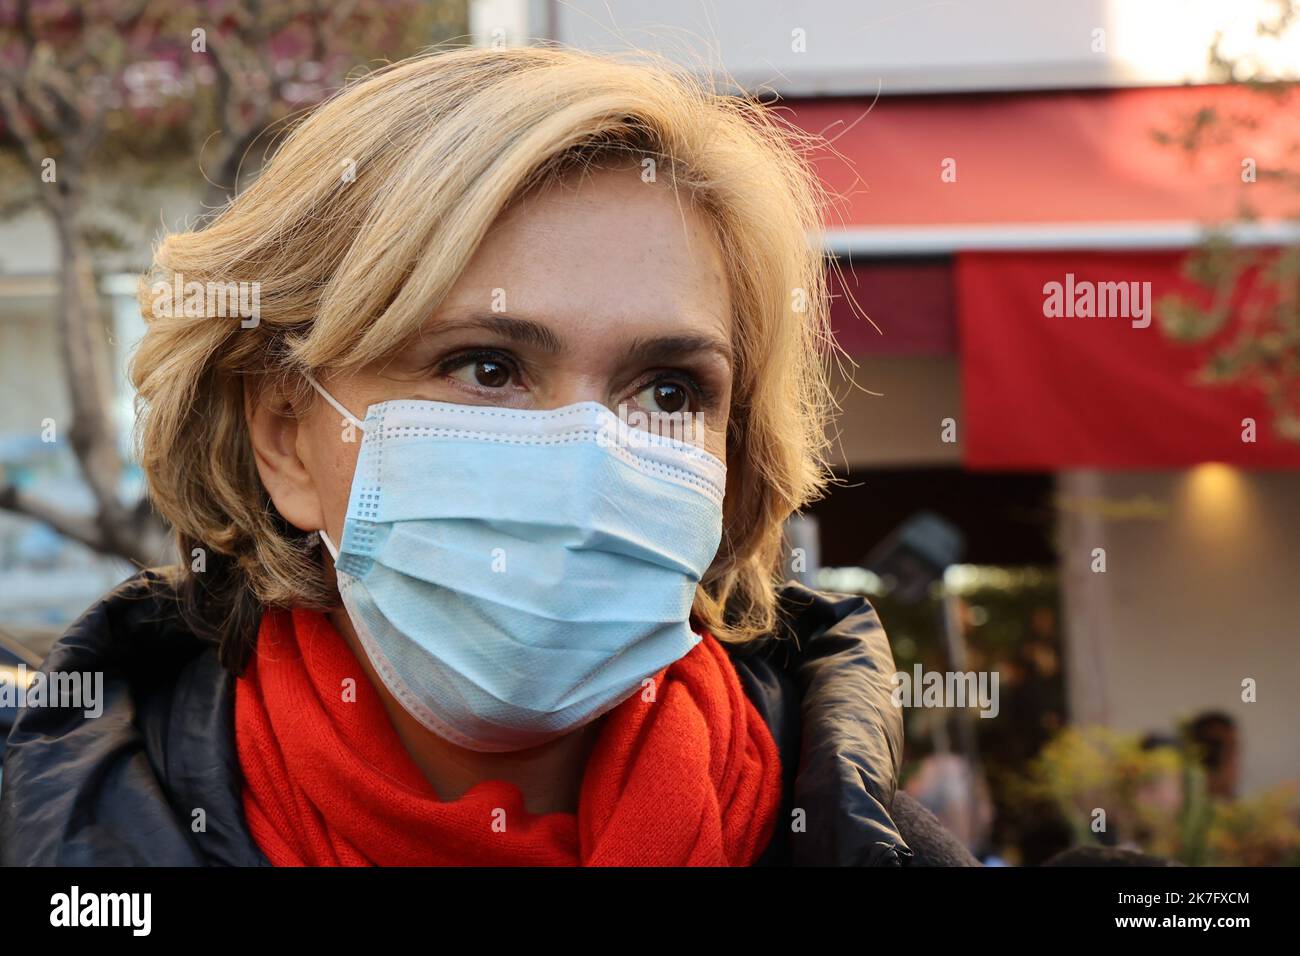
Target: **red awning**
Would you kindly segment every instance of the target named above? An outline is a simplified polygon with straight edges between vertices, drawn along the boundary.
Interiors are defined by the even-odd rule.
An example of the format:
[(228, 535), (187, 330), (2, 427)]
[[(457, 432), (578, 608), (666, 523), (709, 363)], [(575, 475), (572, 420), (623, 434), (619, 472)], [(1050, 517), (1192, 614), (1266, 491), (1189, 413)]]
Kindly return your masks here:
[[(1177, 269), (1202, 227), (1239, 218), (1245, 205), (1267, 226), (1298, 214), (1296, 197), (1270, 175), (1295, 154), (1300, 95), (1294, 87), (1272, 96), (1236, 86), (1194, 87), (942, 96), (820, 100), (787, 104), (795, 125), (833, 140), (833, 148), (812, 155), (818, 173), (839, 202), (826, 217), (828, 248), (857, 255), (905, 253), (922, 249), (955, 253), (957, 260), (844, 259), (832, 317), (839, 343), (854, 354), (960, 354), (963, 382), (962, 438), (968, 465), (986, 469), (1173, 468), (1214, 460), (1256, 467), (1300, 467), (1300, 446), (1275, 437), (1269, 404), (1259, 389), (1205, 386), (1195, 379), (1217, 342), (1191, 347), (1167, 339), (1155, 319), (1145, 328), (1128, 318), (1049, 317), (1044, 311), (1046, 284), (1150, 283), (1148, 310), (1166, 293), (1190, 290)], [(1255, 124), (1191, 152), (1156, 141), (1158, 131), (1179, 136), (1200, 113)], [(843, 294), (847, 290), (881, 330), (857, 316)], [(1255, 442), (1243, 442), (1243, 419), (1255, 420)], [(1255, 170), (1254, 182), (1243, 181), (1243, 162)], [(946, 160), (956, 179), (943, 176)]]
[[(964, 443), (967, 466), (984, 469), (1173, 468), (1214, 461), (1260, 468), (1300, 468), (1300, 445), (1275, 437), (1269, 405), (1261, 391), (1241, 386), (1222, 387), (1199, 384), (1195, 378), (1207, 357), (1237, 330), (1231, 327), (1211, 341), (1193, 347), (1169, 340), (1154, 317), (1147, 328), (1130, 301), (1127, 316), (1086, 318), (1077, 312), (1096, 311), (1102, 293), (1112, 314), (1119, 298), (1117, 288), (1099, 288), (1100, 283), (1151, 282), (1148, 307), (1167, 294), (1195, 290), (1178, 272), (1185, 253), (1074, 253), (967, 253), (957, 258), (955, 280), (961, 358)], [(1243, 418), (1256, 421), (1256, 442), (1243, 442)], [(1084, 309), (1056, 308), (1072, 299)], [(1050, 282), (1062, 285), (1059, 300)], [(1252, 293), (1245, 282), (1238, 293)]]
[[(1236, 86), (1191, 86), (1170, 88), (907, 97), (858, 98), (796, 101), (783, 107), (796, 126), (833, 140), (834, 153), (822, 151), (813, 158), (823, 182), (842, 202), (826, 216), (827, 228), (1048, 223), (1116, 223), (1212, 221), (1236, 217), (1240, 200), (1249, 200), (1264, 219), (1296, 214), (1296, 197), (1266, 175), (1296, 152), (1300, 95), (1293, 90), (1277, 99)], [(1209, 109), (1221, 116), (1249, 117), (1257, 128), (1235, 142), (1206, 147), (1193, 156), (1154, 140), (1156, 130), (1179, 131), (1196, 112)], [(1242, 159), (1253, 158), (1259, 174), (1255, 183), (1242, 182)], [(955, 160), (956, 182), (945, 182), (940, 175), (944, 159)]]

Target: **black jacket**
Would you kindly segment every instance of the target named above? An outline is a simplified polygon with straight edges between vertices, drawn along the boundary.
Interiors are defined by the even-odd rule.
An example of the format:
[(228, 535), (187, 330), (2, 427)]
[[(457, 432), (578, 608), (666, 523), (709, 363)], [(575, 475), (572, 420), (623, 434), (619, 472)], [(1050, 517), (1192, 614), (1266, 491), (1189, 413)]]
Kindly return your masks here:
[[(233, 722), (234, 677), (219, 664), (215, 646), (189, 632), (159, 575), (145, 570), (89, 609), (53, 647), (42, 668), (47, 671), (104, 673), (103, 714), (88, 720), (80, 709), (32, 708), (20, 712), (7, 741), (0, 792), (0, 865), (268, 865), (245, 826)], [(775, 835), (759, 864), (900, 865), (913, 857), (890, 812), (902, 750), (902, 713), (890, 703), (892, 654), (874, 611), (864, 598), (822, 595), (791, 582), (781, 589), (782, 614), (790, 632), (731, 653), (742, 684), (771, 729), (784, 765), (783, 798)], [(939, 830), (944, 862), (973, 862), (961, 847)], [(791, 832), (795, 808), (803, 810), (804, 832)], [(203, 832), (192, 832), (197, 809), (207, 818)], [(914, 802), (899, 819), (916, 819)]]

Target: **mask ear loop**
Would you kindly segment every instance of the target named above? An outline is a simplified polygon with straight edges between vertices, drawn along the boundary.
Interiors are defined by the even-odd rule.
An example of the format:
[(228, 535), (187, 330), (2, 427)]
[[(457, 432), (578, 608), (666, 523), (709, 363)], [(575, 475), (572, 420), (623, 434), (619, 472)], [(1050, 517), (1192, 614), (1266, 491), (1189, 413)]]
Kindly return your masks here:
[(332, 559), (337, 563), (338, 557), (338, 551), (323, 528), (316, 532), (324, 544)]
[(364, 424), (318, 383), (310, 373), (304, 372), (304, 377), (323, 398), (347, 420), (364, 432), (365, 430)]
[[(364, 424), (322, 387), (309, 372), (304, 372), (304, 377), (325, 400), (346, 419), (363, 432), (365, 431)], [(339, 552), (324, 529), (319, 529), (317, 533), (333, 559), (337, 563)]]

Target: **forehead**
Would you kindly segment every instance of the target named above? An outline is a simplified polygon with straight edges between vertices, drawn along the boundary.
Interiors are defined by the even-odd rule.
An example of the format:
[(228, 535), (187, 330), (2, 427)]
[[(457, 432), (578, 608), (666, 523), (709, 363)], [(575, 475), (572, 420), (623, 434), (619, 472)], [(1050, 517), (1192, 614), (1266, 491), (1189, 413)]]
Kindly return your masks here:
[(571, 332), (627, 330), (635, 335), (648, 330), (711, 331), (731, 338), (731, 307), (725, 262), (711, 219), (684, 191), (664, 182), (644, 182), (638, 167), (591, 171), (549, 184), (514, 203), (494, 224), (445, 300), (444, 307), (527, 313)]

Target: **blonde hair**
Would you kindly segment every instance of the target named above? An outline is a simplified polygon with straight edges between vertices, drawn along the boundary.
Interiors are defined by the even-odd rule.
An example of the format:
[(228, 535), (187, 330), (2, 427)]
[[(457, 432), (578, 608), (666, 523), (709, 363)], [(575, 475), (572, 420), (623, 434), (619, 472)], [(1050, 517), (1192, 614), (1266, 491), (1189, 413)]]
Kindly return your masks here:
[[(275, 379), (306, 402), (302, 371), (350, 371), (390, 354), (427, 321), (504, 208), (543, 181), (619, 152), (648, 158), (711, 217), (731, 281), (735, 359), (723, 544), (697, 591), (692, 617), (724, 642), (746, 642), (775, 627), (783, 521), (819, 494), (825, 481), (826, 420), (832, 405), (823, 358), (829, 339), (824, 270), (807, 236), (819, 226), (821, 196), (792, 130), (752, 99), (721, 95), (667, 67), (557, 48), (436, 52), (396, 63), (348, 87), (309, 114), (288, 136), (255, 182), (202, 228), (165, 237), (141, 286), (141, 306), (149, 328), (131, 366), (139, 404), (138, 451), (156, 509), (174, 526), (185, 563), (196, 546), (209, 555), (206, 572), (175, 571), (196, 621), (222, 642), (222, 660), (238, 673), (252, 646), (262, 606), (333, 607), (338, 598), (310, 538), (280, 519), (258, 477), (245, 418), (245, 378)], [(178, 275), (187, 283), (260, 283), (260, 316), (254, 329), (232, 319), (155, 315), (150, 285)]]

